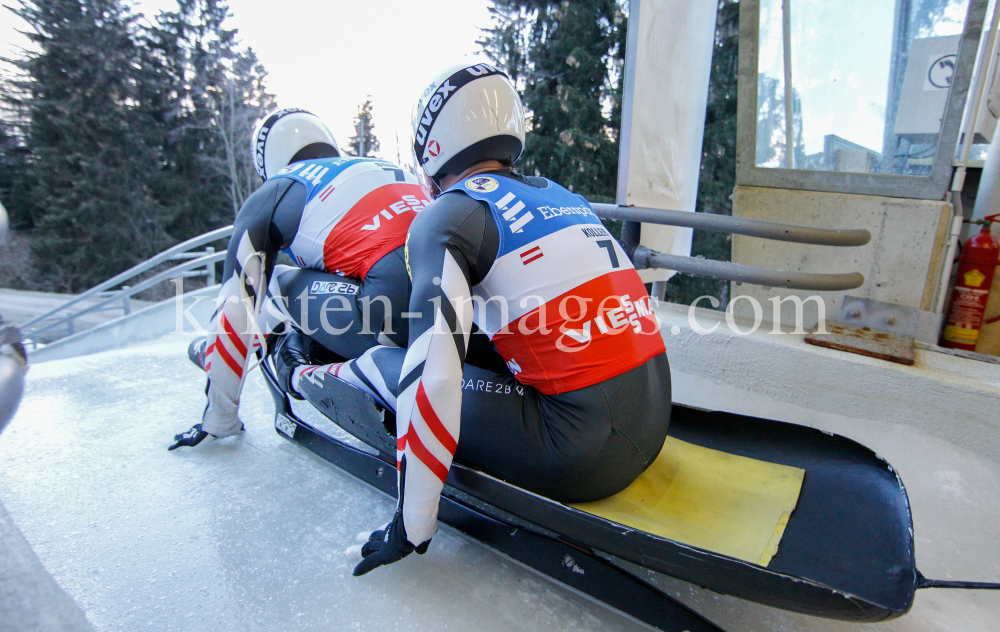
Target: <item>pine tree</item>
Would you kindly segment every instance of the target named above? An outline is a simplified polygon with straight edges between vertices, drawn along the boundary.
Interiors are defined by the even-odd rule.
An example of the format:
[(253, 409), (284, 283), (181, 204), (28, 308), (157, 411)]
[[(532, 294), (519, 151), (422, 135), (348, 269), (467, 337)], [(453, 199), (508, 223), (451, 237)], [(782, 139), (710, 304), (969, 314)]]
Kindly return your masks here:
[(614, 120), (620, 87), (609, 71), (615, 57), (624, 55), (623, 40), (626, 18), (617, 0), (582, 0), (557, 2), (538, 0), (497, 0), (492, 8), (495, 24), (481, 44), (489, 57), (506, 70), (519, 87), (523, 86), (523, 101), (531, 116), (525, 150), (519, 164), (522, 172), (546, 176), (574, 191), (596, 200), (609, 201), (614, 197), (618, 157), (618, 123)]
[(157, 165), (157, 122), (135, 105), (143, 99), (142, 55), (132, 39), (136, 30), (135, 17), (117, 0), (24, 0), (16, 11), (30, 26), (29, 38), (37, 49), (15, 63), (25, 76), (16, 83), (27, 119), (26, 144), (33, 153), (32, 204), (44, 212), (34, 220), (38, 234), (33, 247), (40, 285), (65, 291), (79, 291), (158, 251), (169, 242), (163, 209), (151, 195), (146, 176), (150, 165)]
[(31, 192), (33, 185), (30, 179), (30, 154), (19, 134), (17, 126), (0, 119), (0, 200), (7, 209), (11, 228), (23, 230), (33, 228), (37, 210), (32, 203)]
[(218, 130), (219, 110), (223, 105), (219, 92), (228, 81), (227, 70), (236, 56), (235, 31), (223, 26), (229, 12), (226, 3), (216, 0), (178, 0), (177, 11), (162, 11), (156, 18), (156, 24), (143, 33), (150, 66), (159, 77), (159, 92), (150, 100), (164, 126), (160, 154), (162, 165), (153, 190), (156, 198), (171, 209), (170, 231), (179, 241), (231, 222), (234, 215), (228, 157)]
[[(594, 201), (613, 202), (617, 176), (627, 18), (622, 0), (575, 2), (548, 2), (536, 0), (497, 0), (490, 9), (494, 24), (479, 42), (487, 56), (507, 73), (521, 93), (529, 114), (526, 148), (519, 163), (520, 171), (547, 176)], [(605, 224), (614, 235), (620, 234), (621, 222), (606, 220)]]
[(373, 132), (374, 126), (372, 122), (372, 102), (370, 98), (360, 106), (358, 116), (354, 118), (356, 134), (348, 139), (348, 155), (367, 157), (379, 151), (380, 147), (379, 141)]
[(178, 0), (178, 11), (162, 13), (153, 25), (143, 24), (117, 0), (24, 0), (17, 12), (27, 21), (34, 48), (14, 64), (21, 73), (0, 96), (14, 123), (0, 130), (0, 191), (19, 227), (32, 229), (36, 289), (80, 290), (101, 281), (179, 241), (232, 222), (234, 211), (259, 183), (248, 153), (250, 132), (258, 119), (275, 104), (264, 85), (266, 72), (252, 50), (240, 50), (233, 30), (225, 28), (229, 8), (219, 0)]
[(525, 76), (528, 69), (528, 43), (527, 38), (530, 31), (532, 13), (528, 3), (506, 2), (496, 2), (487, 9), (492, 16), (493, 26), (487, 29), (481, 29), (486, 35), (477, 42), (482, 48), (487, 57), (498, 67), (503, 69), (521, 93), (525, 88)]

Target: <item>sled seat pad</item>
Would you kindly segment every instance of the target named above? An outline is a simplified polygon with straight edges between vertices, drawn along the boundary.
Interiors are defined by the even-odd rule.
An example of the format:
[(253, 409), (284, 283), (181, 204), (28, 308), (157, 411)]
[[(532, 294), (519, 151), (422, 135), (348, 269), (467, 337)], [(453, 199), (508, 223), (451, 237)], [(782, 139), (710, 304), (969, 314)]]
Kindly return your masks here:
[(655, 462), (627, 488), (614, 496), (599, 501), (575, 504), (571, 506), (622, 525), (647, 532), (664, 538), (766, 567), (777, 552), (785, 527), (797, 503), (805, 473), (802, 469), (752, 459), (706, 448), (668, 437)]

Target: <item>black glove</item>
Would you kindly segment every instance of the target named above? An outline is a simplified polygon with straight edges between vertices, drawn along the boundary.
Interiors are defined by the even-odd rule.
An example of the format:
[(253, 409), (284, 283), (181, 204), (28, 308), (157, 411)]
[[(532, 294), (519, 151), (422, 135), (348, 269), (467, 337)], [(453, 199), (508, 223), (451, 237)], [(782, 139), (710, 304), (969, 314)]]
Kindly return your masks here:
[[(182, 447), (195, 447), (208, 437), (219, 438), (219, 436), (203, 431), (201, 422), (183, 433), (175, 435), (175, 444), (169, 447), (168, 450), (173, 450)], [(241, 423), (239, 428), (221, 435), (222, 437), (238, 434), (244, 431), (246, 427)]]
[(188, 430), (180, 434), (175, 435), (175, 443), (168, 448), (169, 452), (182, 446), (189, 447), (194, 447), (211, 435), (203, 430), (200, 422)]
[(415, 551), (419, 554), (424, 554), (427, 550), (430, 540), (424, 542), (418, 546), (415, 546), (407, 540), (401, 512), (397, 512), (392, 522), (385, 529), (372, 532), (368, 542), (363, 545), (361, 552), (364, 559), (353, 569), (353, 576), (358, 577), (371, 571), (380, 566), (396, 562)]
[(284, 391), (295, 399), (302, 400), (302, 396), (296, 392), (292, 385), (292, 379), (296, 368), (303, 365), (311, 364), (312, 341), (305, 335), (293, 330), (281, 336), (276, 344), (273, 353), (273, 359), (279, 384)]
[(208, 336), (197, 338), (191, 342), (188, 348), (188, 356), (190, 361), (204, 371), (206, 362), (206, 353), (208, 345)]

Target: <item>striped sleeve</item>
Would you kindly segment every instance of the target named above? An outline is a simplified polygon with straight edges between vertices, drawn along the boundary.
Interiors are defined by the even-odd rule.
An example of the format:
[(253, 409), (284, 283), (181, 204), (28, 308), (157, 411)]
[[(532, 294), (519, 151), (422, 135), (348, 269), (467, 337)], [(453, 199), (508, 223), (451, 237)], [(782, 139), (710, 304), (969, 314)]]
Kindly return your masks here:
[(429, 540), (436, 532), (438, 503), (460, 436), (461, 398), (461, 377), (472, 324), (473, 313), (470, 287), (467, 273), (457, 262), (452, 252), (446, 248), (439, 252), (439, 264), (429, 266), (440, 271), (429, 287), (418, 288), (415, 282), (412, 306), (417, 303), (430, 312), (419, 320), (426, 326), (415, 336), (411, 325), (411, 340), (401, 373), (397, 421), (400, 505), (407, 537), (415, 545)]
[(253, 352), (254, 329), (259, 295), (265, 293), (278, 249), (284, 242), (294, 238), (302, 213), (302, 196), (287, 194), (296, 192), (291, 181), (277, 182), (272, 180), (266, 183), (247, 199), (236, 218), (225, 261), (222, 285), (206, 351), (207, 393), (208, 402), (202, 418), (202, 429), (211, 434), (224, 435), (239, 428), (238, 405), (244, 374)]

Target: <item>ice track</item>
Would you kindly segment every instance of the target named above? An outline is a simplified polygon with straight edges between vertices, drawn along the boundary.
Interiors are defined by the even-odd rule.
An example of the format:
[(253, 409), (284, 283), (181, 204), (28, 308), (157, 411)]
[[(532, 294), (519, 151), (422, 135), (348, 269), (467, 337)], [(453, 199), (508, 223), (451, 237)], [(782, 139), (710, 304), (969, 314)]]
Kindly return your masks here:
[[(242, 408), (247, 433), (190, 450), (166, 451), (172, 436), (200, 419), (204, 376), (186, 360), (187, 337), (168, 336), (161, 341), (139, 347), (33, 366), (21, 409), (0, 440), (0, 499), (47, 569), (100, 631), (441, 630), (509, 631), (516, 630), (649, 630), (646, 626), (564, 588), (444, 527), (425, 557), (412, 557), (359, 579), (349, 575), (355, 561), (343, 555), (359, 533), (377, 527), (392, 515), (393, 501), (278, 436), (273, 429), (272, 405), (259, 372), (250, 374)], [(914, 506), (918, 564), (927, 575), (943, 579), (1000, 580), (1000, 475), (994, 465), (907, 428), (879, 427), (830, 415), (810, 415), (810, 423), (862, 440), (883, 453), (901, 471)], [(922, 590), (909, 617), (862, 628), (869, 630), (959, 631), (1000, 630), (1000, 593)], [(863, 627), (785, 613), (714, 594), (666, 577), (660, 584), (728, 630), (855, 630)], [(677, 374), (675, 392), (681, 401), (788, 420), (806, 413), (701, 385)]]

